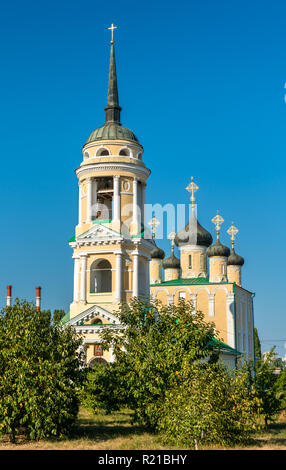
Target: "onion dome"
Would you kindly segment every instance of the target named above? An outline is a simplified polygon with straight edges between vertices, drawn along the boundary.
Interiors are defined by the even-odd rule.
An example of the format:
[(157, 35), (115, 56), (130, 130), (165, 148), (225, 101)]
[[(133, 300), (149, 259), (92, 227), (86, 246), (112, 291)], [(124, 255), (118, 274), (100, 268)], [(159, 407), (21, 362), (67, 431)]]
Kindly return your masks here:
[(209, 257), (218, 256), (225, 257), (229, 257), (230, 253), (230, 249), (226, 246), (222, 245), (219, 239), (217, 239), (216, 243), (208, 248), (207, 251), (207, 256)]
[(164, 269), (172, 268), (177, 269), (181, 268), (180, 267), (180, 262), (178, 258), (172, 253), (170, 257), (164, 260), (163, 260), (162, 264)]
[(187, 244), (203, 246), (209, 247), (213, 243), (213, 239), (210, 233), (205, 229), (201, 226), (196, 217), (193, 210), (190, 220), (183, 230), (178, 233), (175, 238), (175, 244), (178, 246), (186, 245)]
[(114, 45), (112, 40), (111, 45), (110, 61), (109, 76), (109, 83), (108, 90), (107, 105), (105, 108), (105, 124), (92, 132), (87, 141), (89, 143), (99, 140), (126, 140), (132, 142), (139, 143), (137, 138), (131, 130), (121, 125), (120, 120), (120, 113), (122, 108), (119, 105), (117, 80)]
[(227, 261), (227, 265), (239, 266), (243, 266), (244, 262), (244, 258), (239, 255), (235, 253), (234, 248), (233, 248), (231, 253)]
[(151, 252), (150, 255), (152, 259), (163, 259), (165, 256), (165, 252), (155, 244), (155, 246)]

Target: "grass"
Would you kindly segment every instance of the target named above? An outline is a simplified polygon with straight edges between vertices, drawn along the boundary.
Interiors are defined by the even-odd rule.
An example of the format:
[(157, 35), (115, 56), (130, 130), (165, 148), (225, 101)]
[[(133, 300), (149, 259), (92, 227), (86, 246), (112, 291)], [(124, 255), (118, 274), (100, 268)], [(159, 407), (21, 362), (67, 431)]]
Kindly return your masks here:
[[(8, 438), (3, 438), (0, 442), (0, 450), (134, 450), (162, 450), (183, 449), (183, 446), (167, 446), (163, 444), (161, 437), (148, 431), (142, 426), (130, 424), (131, 414), (129, 410), (124, 410), (108, 415), (100, 414), (94, 415), (85, 409), (81, 408), (75, 428), (72, 437), (68, 439), (56, 440), (42, 440), (34, 442), (28, 441), (21, 437), (17, 437), (17, 444), (11, 444)], [(232, 448), (238, 450), (286, 450), (286, 413), (282, 414), (277, 422), (270, 425), (268, 430), (254, 434), (251, 445), (243, 447), (239, 446)], [(214, 446), (207, 449), (224, 449)]]

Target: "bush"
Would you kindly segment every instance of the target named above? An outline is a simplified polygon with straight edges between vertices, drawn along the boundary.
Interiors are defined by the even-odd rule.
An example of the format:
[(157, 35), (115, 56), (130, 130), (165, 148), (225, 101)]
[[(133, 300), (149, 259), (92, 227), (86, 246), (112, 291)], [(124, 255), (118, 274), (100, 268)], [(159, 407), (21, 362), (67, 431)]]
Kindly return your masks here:
[(265, 426), (267, 429), (269, 421), (274, 421), (284, 408), (283, 398), (284, 399), (283, 387), (279, 388), (279, 383), (282, 383), (282, 378), (278, 381), (277, 375), (274, 373), (277, 368), (277, 362), (275, 358), (274, 348), (273, 347), (266, 357), (256, 360), (253, 377), (253, 385), (257, 394), (261, 401), (261, 415), (264, 419)]
[(82, 362), (77, 351), (82, 341), (70, 327), (63, 328), (58, 325), (51, 325), (50, 321), (43, 321), (42, 313), (37, 311), (33, 305), (25, 301), (21, 302), (17, 299), (14, 306), (4, 308), (0, 314), (0, 434), (10, 434), (10, 441), (15, 442), (16, 434), (23, 433), (31, 439), (54, 437), (58, 437), (68, 434), (77, 416), (79, 400), (79, 389), (81, 382), (81, 374), (79, 368)]
[(121, 379), (117, 373), (116, 367), (113, 363), (109, 363), (105, 365), (96, 364), (93, 369), (87, 371), (80, 399), (82, 405), (91, 411), (95, 413), (104, 408), (107, 414), (120, 410), (120, 408), (128, 403), (128, 399), (126, 394), (126, 390), (121, 381)]
[(249, 389), (248, 382), (248, 373), (242, 369), (232, 374), (219, 364), (195, 364), (191, 368), (189, 378), (175, 388), (168, 391), (161, 409), (158, 428), (164, 435), (166, 442), (178, 445), (186, 445), (197, 449), (199, 445), (213, 443), (225, 445), (246, 441), (250, 434), (256, 427), (256, 419), (260, 403), (253, 389)]

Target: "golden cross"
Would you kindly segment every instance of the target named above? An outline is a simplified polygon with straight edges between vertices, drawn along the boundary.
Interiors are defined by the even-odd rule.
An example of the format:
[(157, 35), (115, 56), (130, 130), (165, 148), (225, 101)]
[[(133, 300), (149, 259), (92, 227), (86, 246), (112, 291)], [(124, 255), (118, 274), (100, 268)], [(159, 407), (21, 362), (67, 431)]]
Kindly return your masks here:
[(113, 35), (114, 30), (118, 28), (112, 24), (114, 23), (112, 23), (111, 27), (107, 28), (110, 30), (111, 30), (111, 36), (112, 34), (111, 40), (111, 44), (114, 44)]
[(217, 238), (218, 240), (219, 238), (220, 226), (221, 226), (224, 221), (224, 220), (219, 214), (219, 210), (217, 210), (217, 215), (213, 218), (212, 219), (212, 224), (213, 222), (216, 228)]
[(173, 231), (168, 235), (168, 239), (172, 240), (171, 241), (171, 244), (172, 256), (174, 252), (174, 242), (176, 235), (175, 231)]
[(232, 248), (234, 248), (234, 243), (235, 237), (237, 234), (239, 230), (234, 226), (233, 221), (232, 223), (228, 230), (227, 229), (227, 233), (230, 235), (232, 242)]
[(152, 226), (152, 239), (155, 240), (155, 236), (156, 228), (160, 223), (155, 217), (154, 214), (152, 218), (148, 223), (148, 225)]
[(199, 188), (193, 181), (193, 177), (191, 177), (191, 182), (185, 189), (192, 194), (190, 199), (192, 203), (192, 207), (194, 207), (194, 203), (195, 199), (194, 194)]

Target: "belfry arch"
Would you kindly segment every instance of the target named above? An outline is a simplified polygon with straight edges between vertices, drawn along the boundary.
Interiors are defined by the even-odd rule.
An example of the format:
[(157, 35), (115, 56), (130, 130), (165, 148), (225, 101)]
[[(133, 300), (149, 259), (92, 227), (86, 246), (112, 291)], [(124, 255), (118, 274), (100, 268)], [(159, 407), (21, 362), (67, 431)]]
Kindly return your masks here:
[(95, 260), (91, 265), (90, 270), (90, 293), (95, 293), (112, 292), (112, 269), (111, 265), (109, 261), (105, 259)]

